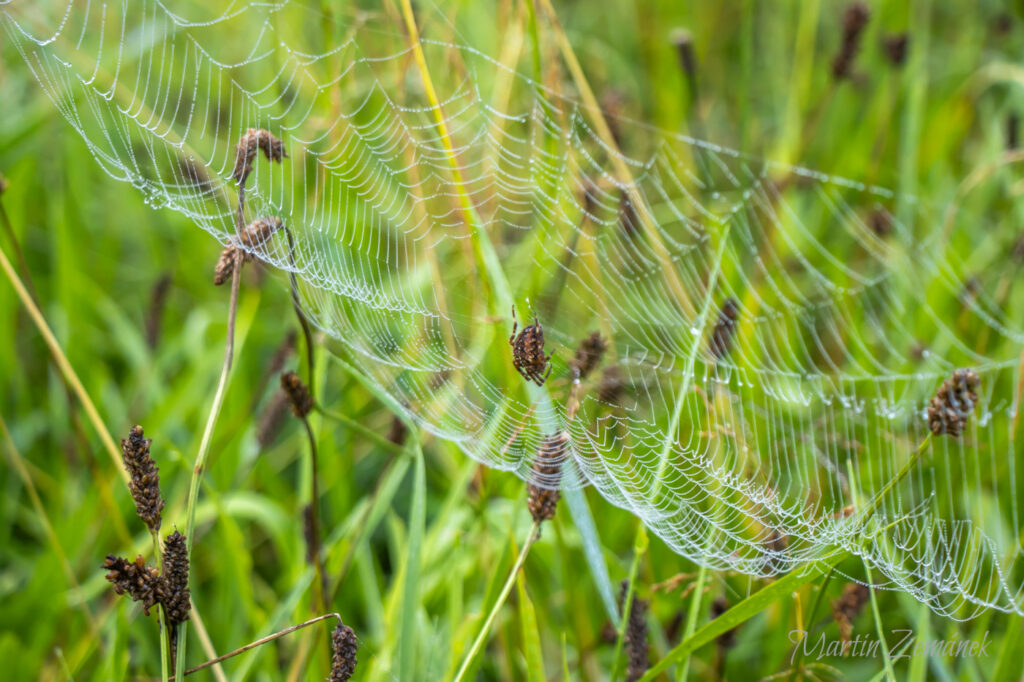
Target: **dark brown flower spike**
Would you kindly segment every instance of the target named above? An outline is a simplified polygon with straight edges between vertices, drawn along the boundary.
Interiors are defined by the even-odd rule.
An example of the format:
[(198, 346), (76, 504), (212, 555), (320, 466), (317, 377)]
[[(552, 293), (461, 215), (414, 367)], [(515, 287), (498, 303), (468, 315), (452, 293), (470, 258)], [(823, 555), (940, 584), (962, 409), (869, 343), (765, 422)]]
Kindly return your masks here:
[(851, 78), (853, 63), (860, 46), (860, 39), (870, 17), (870, 9), (865, 3), (857, 1), (847, 6), (843, 18), (843, 32), (840, 50), (833, 63), (832, 68), (833, 76), (838, 80)]
[(945, 380), (930, 402), (927, 411), (927, 417), (930, 430), (935, 435), (948, 435), (955, 438), (960, 436), (968, 418), (975, 409), (978, 399), (977, 390), (980, 384), (979, 375), (968, 369), (957, 369), (950, 379)]
[(258, 422), (256, 438), (261, 448), (265, 448), (274, 442), (278, 433), (285, 422), (289, 410), (290, 402), (287, 395), (282, 391), (277, 391), (261, 415)]
[[(634, 593), (632, 602), (627, 619), (624, 642), (628, 663), (626, 678), (629, 682), (635, 682), (641, 678), (649, 667), (649, 657), (648, 630), (646, 620), (646, 614), (650, 604), (645, 600), (641, 599)], [(629, 585), (628, 581), (623, 580), (620, 587), (619, 602), (620, 609), (624, 609)]]
[(234, 169), (231, 178), (244, 185), (246, 179), (251, 172), (257, 151), (262, 151), (268, 160), (279, 162), (288, 157), (281, 141), (264, 129), (254, 129), (250, 128), (241, 138), (236, 148), (236, 157)]
[(178, 169), (184, 180), (193, 186), (201, 192), (208, 192), (213, 190), (213, 183), (204, 166), (200, 165), (193, 158), (180, 158), (178, 162)]
[(305, 418), (312, 410), (314, 405), (312, 396), (310, 394), (308, 388), (300, 378), (294, 371), (288, 371), (281, 374), (281, 385), (291, 404), (292, 410), (296, 417)]
[(120, 595), (127, 594), (135, 601), (140, 602), (144, 613), (149, 616), (150, 609), (160, 600), (161, 592), (161, 579), (156, 569), (146, 565), (144, 560), (140, 555), (134, 561), (108, 554), (102, 568), (107, 571), (105, 577), (114, 587), (115, 592)]
[(716, 360), (720, 360), (726, 356), (731, 349), (739, 312), (738, 305), (734, 299), (728, 298), (724, 302), (713, 330), (709, 344), (709, 351)]
[(150, 302), (146, 317), (145, 325), (147, 345), (151, 348), (156, 348), (160, 339), (163, 315), (172, 283), (172, 279), (169, 273), (164, 273), (153, 286), (150, 296)]
[(577, 371), (579, 380), (584, 379), (599, 366), (607, 347), (606, 342), (599, 332), (593, 332), (578, 345), (574, 357), (570, 363), (570, 367)]
[(532, 467), (533, 477), (527, 487), (528, 493), (528, 507), (535, 522), (540, 523), (553, 518), (561, 494), (557, 488), (560, 481), (562, 463), (565, 457), (570, 439), (568, 433), (564, 431), (548, 437), (542, 442), (535, 456)]
[(176, 530), (165, 539), (163, 560), (164, 564), (164, 570), (161, 599), (169, 624), (174, 626), (188, 620), (190, 611), (189, 562), (186, 538)]
[[(853, 622), (862, 611), (870, 596), (870, 592), (867, 586), (857, 583), (850, 583), (845, 586), (840, 597), (832, 604), (833, 616), (839, 629), (840, 637), (843, 642), (849, 642), (852, 632)], [(844, 646), (844, 656), (846, 651)]]
[[(735, 646), (738, 627), (728, 630), (716, 639), (717, 645), (723, 649), (729, 649)], [(725, 597), (720, 595), (714, 599), (711, 605), (711, 618), (714, 619), (724, 614), (729, 609), (729, 605), (728, 601)]]
[(161, 525), (161, 515), (165, 502), (161, 494), (159, 484), (159, 470), (150, 454), (151, 439), (145, 438), (142, 426), (136, 425), (131, 429), (127, 438), (121, 440), (123, 460), (130, 477), (129, 488), (138, 515), (152, 532), (158, 532)]
[(390, 425), (388, 433), (386, 437), (388, 441), (397, 446), (403, 446), (408, 434), (408, 428), (403, 420), (397, 416), (393, 416)]
[(354, 672), (357, 662), (358, 641), (352, 628), (340, 622), (332, 633), (332, 666), (328, 682), (347, 682)]
[(895, 67), (900, 67), (905, 63), (908, 50), (909, 41), (909, 37), (908, 33), (904, 32), (888, 36), (883, 41), (883, 50), (890, 63)]
[(626, 388), (626, 382), (621, 370), (618, 366), (613, 366), (605, 370), (598, 388), (598, 399), (603, 402), (617, 407)]

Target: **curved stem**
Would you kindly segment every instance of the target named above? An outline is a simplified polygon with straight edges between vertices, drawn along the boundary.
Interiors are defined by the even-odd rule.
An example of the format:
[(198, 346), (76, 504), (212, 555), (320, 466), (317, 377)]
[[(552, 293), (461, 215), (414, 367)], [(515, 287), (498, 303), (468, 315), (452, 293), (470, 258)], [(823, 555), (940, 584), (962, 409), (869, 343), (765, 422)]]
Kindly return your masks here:
[(338, 613), (328, 613), (289, 627), (245, 645), (241, 647), (223, 655), (207, 661), (184, 672), (184, 675), (188, 675), (212, 666), (257, 647), (296, 631), (330, 618), (334, 618), (338, 620), (339, 624), (343, 622)]
[(307, 417), (303, 417), (302, 421), (308, 437), (310, 447), (311, 469), (310, 534), (310, 552), (314, 565), (316, 576), (316, 585), (314, 589), (314, 598), (321, 610), (326, 612), (327, 608), (325, 573), (321, 553), (321, 541), (319, 517), (319, 505), (320, 495), (318, 479), (318, 459), (315, 438)]
[(59, 370), (77, 397), (121, 477), (127, 484), (129, 477), (122, 461), (121, 453), (99, 415), (98, 411), (54, 336), (41, 312), (15, 271), (2, 249), (0, 249), (0, 265), (22, 302), (48, 347)]
[(498, 612), (510, 593), (511, 589), (531, 547), (539, 535), (540, 522), (534, 521), (526, 541), (495, 603), (485, 621), (470, 650), (464, 659), (453, 681), (459, 682), (466, 674), (470, 665), (486, 641), (488, 632)]
[[(194, 539), (195, 516), (200, 485), (205, 468), (214, 429), (222, 406), (233, 358), (235, 324), (240, 283), (241, 258), (232, 272), (232, 285), (229, 306), (225, 356), (217, 388), (200, 444), (190, 483), (186, 517), (186, 541), (187, 553), (190, 558)], [(176, 673), (175, 678), (177, 682), (181, 682), (184, 670), (186, 633), (187, 623), (181, 623), (178, 628), (177, 637)]]

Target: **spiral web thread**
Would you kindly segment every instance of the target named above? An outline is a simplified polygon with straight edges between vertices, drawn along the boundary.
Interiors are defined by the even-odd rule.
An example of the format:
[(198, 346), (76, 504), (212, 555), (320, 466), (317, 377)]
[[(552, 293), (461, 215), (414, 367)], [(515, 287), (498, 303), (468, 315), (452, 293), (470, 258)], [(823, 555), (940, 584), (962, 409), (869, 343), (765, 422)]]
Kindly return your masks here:
[[(427, 431), (456, 443), (472, 458), (545, 486), (593, 485), (608, 501), (635, 514), (676, 552), (716, 569), (768, 577), (848, 550), (865, 559), (879, 586), (905, 590), (939, 613), (966, 619), (987, 608), (1022, 613), (1018, 448), (1014, 437), (1022, 330), (1006, 303), (1014, 255), (988, 235), (941, 222), (941, 211), (914, 201), (898, 212), (891, 192), (834, 176), (778, 164), (628, 121), (612, 121), (626, 154), (596, 132), (594, 113), (475, 48), (423, 35), (453, 152), (426, 96), (410, 43), (394, 19), (356, 13), (346, 36), (313, 53), (304, 32), (320, 18), (302, 2), (240, 4), (133, 2), (9, 2), (0, 2), (4, 32), (40, 85), (110, 177), (134, 184), (152, 206), (179, 211), (223, 243), (238, 243), (233, 214), (235, 142), (249, 128), (265, 128), (282, 139), (291, 157), (282, 164), (257, 163), (247, 189), (247, 218), (279, 216), (294, 234), (294, 251), (282, 232), (250, 252), (259, 260), (298, 277), (301, 308), (315, 325), (346, 346), (368, 376)], [(981, 376), (980, 398), (961, 439), (941, 437), (866, 519), (855, 511), (893, 480), (928, 433), (925, 406), (941, 382), (962, 365)], [(539, 317), (555, 369), (543, 388), (528, 386), (511, 365), (511, 302), (522, 326)], [(578, 386), (579, 410), (570, 419), (570, 361), (577, 343), (594, 330), (609, 344), (602, 364)], [(564, 430), (569, 434), (558, 476), (537, 477), (530, 465), (543, 440)], [(466, 197), (480, 224), (467, 224), (459, 197)], [(491, 247), (503, 272), (495, 278), (485, 253)]]

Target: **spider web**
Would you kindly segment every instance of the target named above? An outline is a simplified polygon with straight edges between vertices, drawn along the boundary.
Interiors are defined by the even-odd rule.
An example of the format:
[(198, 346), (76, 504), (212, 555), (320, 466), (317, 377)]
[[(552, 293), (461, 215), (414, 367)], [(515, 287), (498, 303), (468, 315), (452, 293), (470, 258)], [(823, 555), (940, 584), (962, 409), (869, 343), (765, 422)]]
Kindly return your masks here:
[[(110, 177), (134, 184), (151, 206), (179, 211), (224, 244), (235, 243), (235, 142), (249, 128), (265, 128), (282, 139), (290, 157), (282, 165), (257, 162), (247, 190), (247, 218), (279, 216), (295, 235), (293, 248), (281, 233), (249, 251), (259, 260), (298, 277), (300, 305), (312, 323), (345, 346), (369, 377), (427, 431), (458, 444), (471, 458), (544, 486), (593, 485), (609, 502), (632, 512), (678, 553), (716, 569), (767, 577), (850, 550), (872, 567), (877, 586), (905, 590), (940, 614), (966, 619), (988, 608), (1023, 613), (1016, 428), (1022, 320), (1009, 316), (1015, 262), (996, 233), (971, 228), (961, 215), (844, 178), (772, 162), (626, 120), (612, 120), (614, 138), (601, 133), (601, 114), (519, 72), (529, 60), (514, 46), (495, 58), (450, 34), (446, 21), (429, 22), (421, 44), (441, 101), (432, 105), (408, 38), (395, 18), (357, 11), (320, 46), (310, 46), (310, 31), (324, 18), (300, 2), (251, 3), (75, 2), (21, 2), (0, 2), (5, 32), (40, 85)], [(970, 367), (981, 376), (980, 399), (961, 439), (934, 438), (926, 456), (863, 516), (856, 513), (898, 476), (928, 432), (924, 409), (941, 382), (957, 367)], [(508, 339), (514, 302), (522, 324), (538, 315), (554, 371), (542, 389), (524, 381), (513, 367)], [(601, 366), (573, 388), (570, 364), (579, 341), (596, 330), (609, 345)], [(558, 478), (534, 476), (531, 462), (544, 440), (564, 430), (569, 436)]]

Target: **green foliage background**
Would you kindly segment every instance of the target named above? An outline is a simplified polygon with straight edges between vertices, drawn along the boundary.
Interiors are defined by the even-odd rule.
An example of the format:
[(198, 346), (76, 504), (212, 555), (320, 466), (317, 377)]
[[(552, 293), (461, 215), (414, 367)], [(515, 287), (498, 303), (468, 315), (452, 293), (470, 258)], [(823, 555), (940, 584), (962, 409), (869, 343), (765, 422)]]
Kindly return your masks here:
[[(620, 114), (759, 155), (894, 188), (941, 204), (973, 170), (1005, 157), (1009, 127), (1024, 113), (1024, 17), (998, 2), (877, 2), (850, 82), (834, 83), (829, 66), (838, 46), (843, 5), (831, 2), (691, 3), (565, 0), (555, 6), (596, 92), (616, 92)], [(42, 311), (111, 433), (120, 438), (137, 422), (151, 438), (167, 503), (164, 528), (182, 524), (189, 476), (223, 356), (227, 292), (209, 284), (219, 245), (181, 216), (147, 207), (140, 196), (102, 174), (85, 147), (41, 93), (9, 40), (0, 42), (0, 170), (9, 184), (1, 202), (24, 255)], [(422, 477), (417, 485), (415, 435), (403, 450), (387, 447), (391, 414), (321, 339), (314, 352), (322, 404), (352, 421), (316, 417), (328, 574), (341, 585), (331, 605), (361, 637), (360, 663), (355, 679), (393, 679), (405, 655), (408, 679), (446, 679), (456, 669), (505, 578), (529, 527), (524, 484), (512, 475), (485, 470), (448, 443), (424, 438)], [(6, 679), (117, 679), (155, 677), (160, 672), (155, 621), (112, 592), (100, 569), (105, 554), (147, 555), (150, 540), (98, 435), (68, 393), (30, 317), (7, 281), (0, 282), (0, 362), (3, 465), (0, 469), (0, 656)], [(295, 326), (286, 283), (279, 275), (248, 267), (242, 283), (234, 369), (202, 493), (193, 569), (195, 603), (218, 654), (315, 614), (302, 523), (311, 473), (301, 424), (290, 417), (265, 448), (255, 438), (279, 384), (268, 364)], [(563, 508), (530, 551), (518, 588), (500, 612), (476, 678), (607, 680), (615, 648), (601, 637), (607, 620), (575, 526)], [(693, 679), (751, 679), (792, 672), (790, 630), (812, 626), (835, 638), (827, 604), (841, 592), (842, 581), (818, 579), (749, 612), (728, 653), (712, 643), (697, 649), (687, 671)], [(882, 591), (854, 625), (858, 634), (912, 627), (922, 637), (992, 639), (989, 659), (905, 658), (893, 661), (897, 679), (1018, 679), (1021, 619), (993, 612), (965, 624), (938, 618), (906, 595)], [(637, 593), (649, 601), (652, 662), (678, 643), (692, 606), (697, 568), (653, 540), (637, 564)], [(326, 630), (308, 630), (224, 663), (229, 679), (322, 679), (326, 674)], [(1021, 232), (1021, 172), (1010, 164), (991, 178), (976, 208), (985, 226), (1012, 244)], [(638, 520), (587, 492), (612, 582), (629, 575)], [(443, 6), (479, 46), (501, 46), (502, 17), (517, 17), (511, 2), (466, 2)], [(733, 603), (765, 586), (742, 575), (708, 574), (693, 626), (708, 622), (708, 603), (720, 594)], [(881, 659), (827, 658), (806, 674), (859, 680), (885, 673)], [(690, 31), (697, 58), (697, 90), (683, 78), (672, 38), (676, 29)], [(893, 66), (879, 45), (887, 36), (906, 31), (911, 43), (907, 64)], [(153, 290), (167, 277), (166, 307), (154, 311)], [(423, 527), (414, 522), (416, 495), (426, 496)], [(147, 343), (146, 324), (159, 318), (156, 344)], [(191, 639), (189, 661), (200, 663), (203, 647)], [(0, 247), (12, 260), (16, 248), (5, 232)], [(300, 368), (301, 342), (284, 367)], [(850, 561), (842, 570), (863, 578), (863, 568)], [(397, 8), (386, 2), (379, 11), (398, 20)], [(324, 5), (324, 15), (355, 10)], [(677, 577), (677, 585), (656, 591), (654, 586)]]

